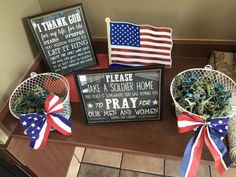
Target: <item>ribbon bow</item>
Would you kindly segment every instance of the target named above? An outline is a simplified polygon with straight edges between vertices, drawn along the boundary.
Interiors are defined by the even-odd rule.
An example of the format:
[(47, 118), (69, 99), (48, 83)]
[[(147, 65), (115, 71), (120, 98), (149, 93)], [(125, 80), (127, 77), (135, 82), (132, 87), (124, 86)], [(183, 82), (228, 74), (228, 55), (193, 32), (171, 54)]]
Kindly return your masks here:
[(37, 113), (33, 113), (25, 114), (20, 115), (20, 122), (21, 126), (25, 129), (24, 133), (32, 138), (30, 145), (33, 149), (38, 149), (43, 148), (46, 144), (50, 130), (53, 128), (60, 132), (61, 134), (66, 135), (66, 136), (71, 135), (71, 122), (64, 118), (61, 114), (57, 114), (63, 112), (63, 104), (61, 99), (57, 96), (53, 94), (50, 94), (46, 99), (44, 105), (45, 109), (45, 113), (41, 114)]
[(214, 159), (216, 168), (222, 176), (232, 162), (227, 151), (226, 147), (222, 141), (227, 133), (228, 125), (229, 118), (225, 117), (219, 118), (212, 118), (209, 122), (205, 122), (202, 118), (194, 115), (191, 115), (186, 112), (182, 112), (181, 114), (177, 116), (178, 123), (179, 133), (184, 133), (193, 130), (195, 131), (193, 136), (190, 140), (186, 147), (181, 165), (180, 170), (181, 175), (185, 177), (195, 177), (196, 173), (199, 166), (202, 153), (203, 144), (205, 140), (205, 142)]

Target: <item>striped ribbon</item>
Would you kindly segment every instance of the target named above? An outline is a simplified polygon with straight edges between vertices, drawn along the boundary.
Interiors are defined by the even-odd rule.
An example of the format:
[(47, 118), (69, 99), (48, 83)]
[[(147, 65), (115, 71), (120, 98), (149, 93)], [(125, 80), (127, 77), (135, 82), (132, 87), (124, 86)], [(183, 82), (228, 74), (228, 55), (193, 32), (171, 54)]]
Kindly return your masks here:
[(33, 149), (39, 149), (43, 148), (46, 144), (51, 128), (53, 128), (60, 132), (62, 134), (67, 136), (71, 135), (72, 131), (71, 130), (71, 122), (63, 117), (60, 113), (63, 112), (63, 105), (62, 101), (57, 95), (51, 94), (46, 98), (44, 108), (45, 106), (45, 113), (43, 114), (34, 113), (26, 114), (22, 114), (20, 117), (20, 122), (21, 126), (25, 129), (24, 133), (32, 138), (30, 145)]
[(227, 126), (229, 118), (225, 117), (221, 118), (212, 118), (209, 122), (205, 122), (202, 118), (194, 115), (190, 115), (190, 114), (186, 112), (182, 112), (177, 118), (178, 123), (179, 133), (184, 133), (189, 131), (194, 130), (194, 135), (190, 140), (186, 147), (181, 165), (180, 170), (181, 175), (185, 177), (195, 177), (200, 163), (202, 152), (204, 142), (205, 142), (214, 159), (216, 168), (222, 176), (232, 162), (230, 158), (226, 147), (222, 141), (227, 133)]

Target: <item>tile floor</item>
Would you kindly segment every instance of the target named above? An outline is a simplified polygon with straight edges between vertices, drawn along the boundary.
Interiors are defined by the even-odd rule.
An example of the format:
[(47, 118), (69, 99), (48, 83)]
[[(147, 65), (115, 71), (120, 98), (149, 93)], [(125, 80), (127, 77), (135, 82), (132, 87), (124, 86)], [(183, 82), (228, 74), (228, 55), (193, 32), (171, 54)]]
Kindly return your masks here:
[[(179, 169), (180, 161), (171, 159), (157, 158), (146, 156), (137, 155), (131, 154), (123, 154), (119, 152), (114, 152), (95, 149), (86, 148), (80, 147), (76, 147), (67, 175), (67, 177), (164, 177), (179, 177)], [(205, 163), (201, 163), (198, 172), (197, 177), (221, 177), (217, 172), (213, 166)], [(223, 177), (236, 177), (236, 168), (230, 168)]]

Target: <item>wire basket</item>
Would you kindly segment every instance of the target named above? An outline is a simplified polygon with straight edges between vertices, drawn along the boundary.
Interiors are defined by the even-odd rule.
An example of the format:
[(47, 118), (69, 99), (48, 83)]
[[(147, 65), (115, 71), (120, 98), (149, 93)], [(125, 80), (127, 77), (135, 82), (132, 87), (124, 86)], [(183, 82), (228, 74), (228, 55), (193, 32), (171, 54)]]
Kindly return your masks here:
[[(176, 79), (177, 77), (183, 79), (187, 77), (189, 72), (191, 71), (198, 79), (205, 79), (212, 83), (219, 83), (223, 85), (226, 91), (230, 91), (232, 94), (232, 98), (230, 98), (230, 103), (232, 108), (228, 116), (230, 118), (236, 115), (236, 83), (229, 77), (223, 73), (216, 70), (213, 70), (211, 65), (208, 65), (204, 67), (206, 68), (194, 68), (183, 71), (176, 75), (176, 76), (172, 81), (170, 86), (170, 90), (171, 96), (174, 102), (176, 114), (177, 115), (182, 112), (186, 112), (192, 115), (197, 115), (195, 114), (190, 112), (182, 107), (176, 100), (174, 96), (176, 94), (177, 90), (176, 85), (177, 87), (177, 83)], [(206, 119), (202, 116), (198, 115), (197, 116), (204, 118), (202, 119)]]
[(21, 114), (15, 111), (16, 106), (15, 101), (21, 96), (30, 92), (37, 86), (39, 86), (49, 92), (53, 92), (52, 91), (56, 94), (63, 96), (63, 109), (64, 111), (60, 114), (67, 119), (69, 119), (71, 112), (70, 100), (69, 96), (70, 88), (69, 84), (65, 77), (59, 74), (55, 73), (46, 73), (38, 74), (34, 72), (30, 74), (30, 78), (27, 79), (17, 86), (11, 95), (9, 103), (9, 109), (13, 116), (19, 119), (20, 115)]

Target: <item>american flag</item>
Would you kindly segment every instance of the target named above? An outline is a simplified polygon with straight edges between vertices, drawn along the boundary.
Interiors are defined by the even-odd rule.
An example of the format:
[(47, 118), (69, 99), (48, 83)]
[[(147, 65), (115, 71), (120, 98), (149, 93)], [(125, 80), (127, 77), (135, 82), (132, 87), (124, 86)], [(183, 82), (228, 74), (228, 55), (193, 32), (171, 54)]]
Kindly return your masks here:
[(171, 52), (173, 44), (172, 37), (172, 29), (164, 27), (155, 27), (148, 25), (138, 25), (130, 23), (124, 22), (115, 22), (111, 21), (107, 26), (108, 30), (108, 42), (110, 42), (110, 59), (112, 63), (127, 65), (132, 66), (142, 66), (159, 64), (163, 64), (170, 67), (172, 63), (171, 56)]

